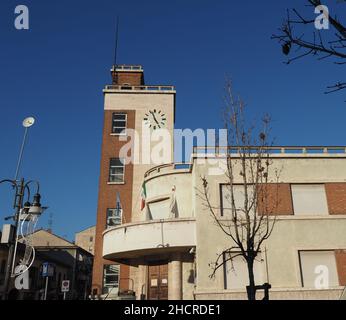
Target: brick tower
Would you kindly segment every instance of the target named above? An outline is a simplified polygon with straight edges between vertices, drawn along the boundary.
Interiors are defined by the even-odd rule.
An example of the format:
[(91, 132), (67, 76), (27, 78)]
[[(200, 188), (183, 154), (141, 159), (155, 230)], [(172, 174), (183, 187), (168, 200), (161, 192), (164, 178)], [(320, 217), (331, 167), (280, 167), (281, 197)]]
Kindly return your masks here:
[[(145, 86), (144, 81), (144, 74), (142, 66), (134, 65), (118, 65), (111, 68), (112, 85), (107, 85), (104, 90), (104, 121), (101, 157), (95, 245), (95, 251), (92, 286), (94, 294), (108, 295), (117, 294), (118, 290), (132, 290), (137, 291), (136, 284), (136, 268), (111, 260), (104, 260), (103, 255), (103, 233), (110, 228), (115, 228), (119, 225), (143, 220), (143, 213), (140, 208), (141, 196), (140, 198), (141, 188), (145, 172), (156, 164), (146, 161), (142, 162), (143, 152), (141, 144), (144, 125), (151, 133), (159, 128), (164, 129), (172, 134), (174, 123), (175, 93), (173, 86)], [(122, 147), (130, 142), (135, 150), (138, 146), (139, 156), (137, 162), (124, 163), (119, 154)], [(131, 129), (135, 130), (138, 139), (131, 139), (130, 134)], [(170, 147), (173, 151), (173, 133)], [(155, 121), (150, 123), (151, 114)], [(161, 120), (158, 127), (157, 118)], [(154, 147), (155, 143), (150, 147), (150, 151)], [(168, 162), (172, 162), (173, 154)]]

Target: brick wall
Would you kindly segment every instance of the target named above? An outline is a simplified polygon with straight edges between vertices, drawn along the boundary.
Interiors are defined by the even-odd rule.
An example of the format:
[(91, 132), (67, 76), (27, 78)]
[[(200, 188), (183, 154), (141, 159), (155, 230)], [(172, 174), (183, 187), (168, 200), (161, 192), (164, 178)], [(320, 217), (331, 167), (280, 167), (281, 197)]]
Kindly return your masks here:
[(144, 85), (144, 77), (143, 72), (112, 72), (113, 85), (114, 84), (120, 84), (118, 85), (128, 84), (132, 86), (137, 86)]
[(335, 250), (335, 253), (337, 268), (339, 280), (339, 284), (342, 286), (346, 286), (346, 250)]
[[(103, 134), (101, 163), (100, 167), (99, 190), (97, 216), (95, 244), (95, 250), (92, 287), (101, 293), (103, 281), (103, 264), (114, 264), (114, 262), (102, 259), (103, 238), (102, 234), (106, 227), (106, 218), (107, 208), (115, 208), (116, 202), (116, 194), (119, 192), (121, 204), (123, 209), (123, 221), (131, 222), (132, 200), (133, 168), (132, 164), (126, 165), (125, 172), (125, 184), (111, 185), (107, 184), (109, 176), (109, 166), (110, 158), (114, 157), (118, 157), (120, 149), (127, 141), (119, 141), (119, 137), (110, 135), (112, 127), (112, 115), (114, 111), (106, 110), (104, 114), (104, 125)], [(127, 128), (134, 128), (135, 124), (135, 111), (124, 110), (127, 114)], [(129, 278), (129, 267), (121, 264), (120, 271), (120, 279)], [(121, 280), (122, 289), (128, 289), (128, 280), (125, 281)], [(122, 112), (120, 109), (116, 112)]]
[[(294, 214), (292, 198), (290, 184), (281, 183), (279, 184), (269, 184), (263, 187), (263, 192), (259, 191), (259, 195), (258, 212), (262, 213), (266, 211), (274, 213), (278, 215), (290, 215)], [(329, 213), (330, 215), (346, 214), (346, 183), (325, 183), (325, 189)]]
[(333, 215), (334, 214), (346, 214), (346, 183), (326, 183), (325, 186), (326, 193), (328, 204), (329, 214)]
[(278, 184), (270, 183), (260, 187), (258, 194), (259, 199), (258, 202), (258, 210), (259, 214), (267, 213), (270, 215), (293, 215), (293, 209), (291, 191), (290, 184), (280, 183)]

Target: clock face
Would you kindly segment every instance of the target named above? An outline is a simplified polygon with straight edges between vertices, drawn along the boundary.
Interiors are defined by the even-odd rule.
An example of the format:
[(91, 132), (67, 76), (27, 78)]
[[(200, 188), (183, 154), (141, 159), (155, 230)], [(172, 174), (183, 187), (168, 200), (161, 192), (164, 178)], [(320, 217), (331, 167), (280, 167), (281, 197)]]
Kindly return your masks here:
[(166, 116), (161, 110), (153, 109), (154, 110), (149, 110), (145, 115), (144, 120), (146, 125), (154, 130), (162, 128), (166, 125), (167, 120)]

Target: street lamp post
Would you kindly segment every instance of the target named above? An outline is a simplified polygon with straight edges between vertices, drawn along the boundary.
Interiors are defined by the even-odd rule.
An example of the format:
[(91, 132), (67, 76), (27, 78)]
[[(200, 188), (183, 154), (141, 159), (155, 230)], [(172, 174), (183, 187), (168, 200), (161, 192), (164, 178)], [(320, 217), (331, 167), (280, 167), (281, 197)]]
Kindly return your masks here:
[[(14, 203), (15, 213), (13, 217), (15, 221), (14, 231), (17, 236), (18, 225), (19, 223), (19, 216), (21, 208), (22, 208), (24, 192), (24, 179), (21, 179), (19, 187), (16, 180), (4, 180), (0, 182), (1, 183), (6, 182), (11, 183), (13, 187), (16, 190)], [(7, 300), (10, 282), (12, 274), (12, 267), (15, 262), (15, 252), (17, 244), (16, 241), (14, 244), (14, 239), (10, 239), (10, 244), (8, 253), (8, 257), (6, 266), (6, 270), (3, 291), (3, 300)], [(10, 216), (5, 219), (11, 218)]]
[[(30, 184), (36, 181), (30, 181), (26, 182), (23, 178), (18, 181), (18, 177), (23, 157), (23, 154), (29, 128), (35, 123), (35, 118), (30, 117), (23, 120), (23, 126), (25, 129), (22, 145), (21, 147), (14, 180), (8, 179), (1, 180), (0, 184), (4, 183), (8, 183), (12, 185), (13, 189), (15, 189), (15, 194), (13, 207), (15, 210), (14, 216), (6, 217), (5, 220), (12, 219), (14, 220), (14, 228), (15, 240), (10, 238), (8, 257), (6, 267), (5, 279), (4, 281), (3, 300), (8, 299), (10, 284), (10, 280), (17, 275), (14, 270), (15, 270), (16, 255), (17, 249), (19, 224), (21, 220), (21, 214), (24, 210), (28, 214), (40, 214), (44, 211), (40, 203), (39, 184), (37, 181), (37, 190), (32, 204), (29, 202), (30, 198)], [(26, 202), (23, 206), (24, 198), (26, 191), (28, 198)]]

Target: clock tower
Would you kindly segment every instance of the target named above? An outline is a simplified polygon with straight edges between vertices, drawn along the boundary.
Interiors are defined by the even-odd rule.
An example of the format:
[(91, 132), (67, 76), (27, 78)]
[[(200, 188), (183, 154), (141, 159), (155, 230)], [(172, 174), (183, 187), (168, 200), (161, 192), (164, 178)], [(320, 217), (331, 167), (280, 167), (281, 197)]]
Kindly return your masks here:
[(132, 285), (136, 282), (137, 272), (136, 268), (103, 259), (103, 233), (110, 228), (120, 225), (145, 220), (145, 210), (141, 210), (141, 191), (145, 172), (154, 166), (173, 162), (173, 137), (175, 106), (175, 90), (173, 86), (161, 85), (145, 85), (143, 67), (138, 65), (116, 65), (111, 69), (112, 83), (104, 88), (104, 119), (99, 184), (94, 262), (93, 273), (93, 294), (104, 295), (118, 294), (118, 290), (137, 290)]

